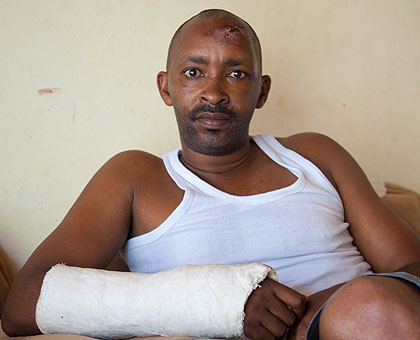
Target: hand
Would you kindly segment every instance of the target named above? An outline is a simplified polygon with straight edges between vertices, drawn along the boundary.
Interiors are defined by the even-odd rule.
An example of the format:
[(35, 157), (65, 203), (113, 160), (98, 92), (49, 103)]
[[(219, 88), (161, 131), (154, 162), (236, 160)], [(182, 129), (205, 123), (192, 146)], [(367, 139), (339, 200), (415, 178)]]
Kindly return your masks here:
[(244, 332), (246, 336), (255, 340), (272, 340), (282, 338), (287, 332), (290, 327), (296, 322), (301, 319), (305, 312), (305, 296), (271, 279), (267, 279), (262, 282), (260, 287), (253, 291), (248, 300), (245, 309)]
[(306, 332), (312, 319), (321, 306), (327, 301), (334, 292), (340, 288), (344, 284), (339, 284), (329, 288), (316, 293), (308, 297), (306, 305), (306, 310), (304, 316), (300, 320), (295, 327), (291, 328), (289, 334), (288, 332), (287, 340), (305, 340)]

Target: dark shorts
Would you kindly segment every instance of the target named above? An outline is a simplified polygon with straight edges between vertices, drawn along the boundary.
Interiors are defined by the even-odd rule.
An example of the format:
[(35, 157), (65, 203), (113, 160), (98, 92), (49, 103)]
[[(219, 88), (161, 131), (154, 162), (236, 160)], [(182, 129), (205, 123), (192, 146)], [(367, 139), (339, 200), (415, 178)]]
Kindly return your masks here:
[[(317, 311), (308, 328), (306, 335), (306, 340), (319, 340), (319, 322), (321, 313), (324, 307), (328, 304), (329, 300)], [(420, 288), (420, 278), (414, 275), (403, 272), (397, 272), (393, 273), (369, 274), (366, 276), (381, 276), (398, 278), (412, 283)], [(329, 298), (331, 299), (334, 295)]]

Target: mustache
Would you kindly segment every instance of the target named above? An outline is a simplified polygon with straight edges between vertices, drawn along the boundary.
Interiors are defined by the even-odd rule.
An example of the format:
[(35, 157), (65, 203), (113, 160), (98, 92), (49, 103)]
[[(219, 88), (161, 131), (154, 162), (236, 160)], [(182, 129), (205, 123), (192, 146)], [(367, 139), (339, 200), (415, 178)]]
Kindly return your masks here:
[(204, 104), (194, 108), (188, 112), (188, 117), (192, 120), (196, 120), (197, 115), (202, 112), (219, 113), (225, 114), (230, 118), (235, 118), (237, 114), (232, 110), (228, 109), (225, 105), (221, 104), (217, 104), (213, 105), (209, 104)]

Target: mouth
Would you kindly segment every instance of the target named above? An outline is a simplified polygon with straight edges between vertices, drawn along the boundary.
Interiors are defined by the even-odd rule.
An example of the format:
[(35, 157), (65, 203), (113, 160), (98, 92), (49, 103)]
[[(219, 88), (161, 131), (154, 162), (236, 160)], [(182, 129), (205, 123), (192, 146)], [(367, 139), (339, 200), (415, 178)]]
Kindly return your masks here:
[(226, 114), (220, 113), (216, 113), (204, 112), (197, 115), (196, 120), (203, 128), (208, 129), (214, 130), (215, 129), (220, 129), (227, 125), (230, 121), (230, 117)]

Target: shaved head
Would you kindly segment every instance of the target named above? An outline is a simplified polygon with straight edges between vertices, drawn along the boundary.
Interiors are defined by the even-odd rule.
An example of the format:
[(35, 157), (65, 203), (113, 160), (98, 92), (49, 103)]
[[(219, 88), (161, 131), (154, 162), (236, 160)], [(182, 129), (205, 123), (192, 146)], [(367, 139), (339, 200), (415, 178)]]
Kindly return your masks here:
[(212, 31), (205, 34), (214, 34), (216, 39), (225, 39), (234, 43), (240, 39), (240, 35), (248, 36), (253, 46), (257, 57), (259, 70), (262, 71), (262, 56), (260, 42), (253, 28), (244, 20), (230, 12), (220, 9), (209, 9), (201, 12), (191, 18), (182, 24), (177, 30), (173, 36), (168, 51), (166, 69), (169, 70), (173, 54), (173, 49), (186, 26), (198, 20), (206, 20), (223, 17), (224, 18), (231, 19), (232, 25), (217, 28)]

